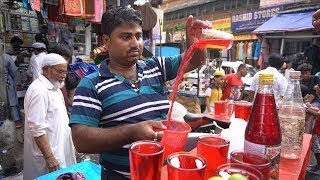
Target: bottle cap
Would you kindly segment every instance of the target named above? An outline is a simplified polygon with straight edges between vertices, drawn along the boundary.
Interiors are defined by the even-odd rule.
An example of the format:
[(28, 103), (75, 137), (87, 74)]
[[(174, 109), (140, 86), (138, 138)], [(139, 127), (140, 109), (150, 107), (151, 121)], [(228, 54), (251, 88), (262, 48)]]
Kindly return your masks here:
[(289, 78), (294, 78), (294, 79), (302, 77), (301, 76), (301, 71), (290, 71), (289, 74)]
[(259, 84), (266, 85), (273, 85), (274, 75), (270, 73), (262, 73), (260, 74), (259, 75)]

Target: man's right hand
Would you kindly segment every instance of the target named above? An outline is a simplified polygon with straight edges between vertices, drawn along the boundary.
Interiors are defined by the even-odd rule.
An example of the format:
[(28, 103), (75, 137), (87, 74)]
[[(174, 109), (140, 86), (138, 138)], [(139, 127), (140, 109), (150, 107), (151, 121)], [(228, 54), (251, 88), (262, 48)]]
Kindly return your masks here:
[(48, 168), (49, 172), (52, 172), (60, 169), (60, 167), (59, 163), (54, 156), (49, 156), (51, 157), (48, 157), (45, 159), (47, 168)]
[(163, 135), (163, 130), (167, 129), (166, 128), (160, 121), (154, 121), (148, 120), (150, 121), (144, 121), (133, 125), (132, 128), (132, 133), (133, 141), (146, 140), (155, 140), (153, 139), (161, 140)]

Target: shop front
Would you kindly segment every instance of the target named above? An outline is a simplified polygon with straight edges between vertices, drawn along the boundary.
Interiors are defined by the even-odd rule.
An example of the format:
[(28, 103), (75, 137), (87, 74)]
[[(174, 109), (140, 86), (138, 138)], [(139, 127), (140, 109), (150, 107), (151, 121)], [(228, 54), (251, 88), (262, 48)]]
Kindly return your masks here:
[(307, 61), (312, 64), (318, 60), (314, 59), (310, 59), (306, 53), (314, 45), (319, 46), (319, 40), (320, 35), (316, 33), (312, 24), (312, 16), (314, 12), (319, 8), (316, 7), (309, 7), (311, 8), (297, 9), (288, 11), (284, 11), (280, 13), (275, 16), (253, 31), (253, 33), (259, 34), (263, 39), (263, 47), (261, 52), (266, 55), (265, 58), (269, 55), (273, 53), (278, 53), (283, 55), (287, 59), (291, 61), (294, 69), (300, 64)]
[(261, 67), (258, 62), (260, 58), (261, 44), (261, 37), (251, 33), (252, 31), (274, 16), (277, 13), (283, 11), (283, 6), (272, 6), (274, 7), (269, 7), (240, 13), (232, 14), (231, 21), (231, 30), (235, 37), (233, 46), (230, 52), (230, 56), (232, 61), (242, 61), (245, 63), (250, 64), (255, 67)]

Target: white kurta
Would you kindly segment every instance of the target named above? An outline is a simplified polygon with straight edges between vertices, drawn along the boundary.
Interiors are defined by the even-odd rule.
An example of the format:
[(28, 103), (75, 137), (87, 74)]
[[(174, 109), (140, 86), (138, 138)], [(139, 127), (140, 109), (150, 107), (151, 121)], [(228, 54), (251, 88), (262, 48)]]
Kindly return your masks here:
[(72, 140), (70, 127), (68, 126), (69, 120), (66, 109), (62, 93), (59, 88), (58, 90), (54, 89), (52, 83), (42, 75), (29, 86), (24, 100), (25, 118), (24, 147), (24, 180), (30, 180), (42, 175), (47, 174), (48, 172), (45, 161), (42, 154), (34, 140), (34, 137), (38, 137), (45, 134), (48, 138), (49, 144), (54, 155), (62, 168), (72, 165), (76, 163), (74, 146)]

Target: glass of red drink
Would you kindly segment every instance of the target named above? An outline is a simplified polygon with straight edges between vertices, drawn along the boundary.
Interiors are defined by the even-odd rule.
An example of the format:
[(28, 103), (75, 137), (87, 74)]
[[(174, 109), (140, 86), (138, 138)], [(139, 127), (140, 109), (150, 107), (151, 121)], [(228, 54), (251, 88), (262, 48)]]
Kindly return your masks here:
[(223, 117), (227, 115), (228, 114), (228, 110), (227, 101), (218, 101), (214, 102), (214, 112), (215, 116), (223, 116)]
[(266, 156), (262, 156), (254, 153), (243, 151), (245, 150), (237, 150), (230, 153), (230, 162), (233, 163), (238, 163), (242, 164), (247, 165), (261, 171), (263, 175), (265, 180), (269, 179), (270, 173), (271, 162), (270, 161)]
[(235, 102), (234, 110), (235, 112), (235, 118), (240, 118), (246, 121), (248, 121), (250, 116), (252, 107), (252, 103), (251, 102), (243, 101), (238, 101), (240, 102)]
[(166, 157), (171, 154), (175, 152), (177, 152), (184, 151), (186, 143), (188, 138), (188, 134), (191, 130), (191, 128), (187, 123), (179, 121), (171, 120), (169, 121), (162, 121), (162, 124), (166, 126), (167, 128), (164, 132), (164, 134), (162, 138), (161, 143), (165, 148), (164, 153), (164, 157)]
[(129, 150), (130, 168), (131, 175), (133, 180), (147, 179), (150, 180), (160, 180), (161, 176), (161, 169), (163, 165), (163, 156), (164, 148), (159, 142), (153, 141), (149, 141), (145, 140), (147, 141), (139, 141), (132, 143)]
[(206, 165), (206, 160), (202, 157), (198, 155), (194, 155), (189, 153), (183, 152), (177, 152), (179, 153), (175, 153), (168, 156), (167, 160), (168, 176), (168, 180), (180, 180), (184, 179), (199, 180), (204, 180), (205, 171)]
[(201, 136), (198, 138), (197, 147), (197, 154), (198, 154), (204, 157), (207, 161), (207, 166), (205, 176), (206, 180), (207, 179), (215, 175), (217, 167), (225, 163), (227, 163), (227, 159), (230, 141), (218, 135), (204, 135), (206, 136)]
[(227, 177), (233, 175), (234, 174), (240, 174), (246, 177), (247, 177), (248, 180), (262, 180), (264, 179), (262, 173), (258, 170), (254, 168), (247, 165), (235, 163), (227, 163), (218, 167), (216, 172), (217, 172), (218, 175), (224, 178), (225, 177), (226, 177), (225, 179), (229, 179)]
[(232, 101), (228, 101), (227, 105), (228, 107), (227, 118), (230, 118), (234, 111), (234, 104), (236, 104)]

